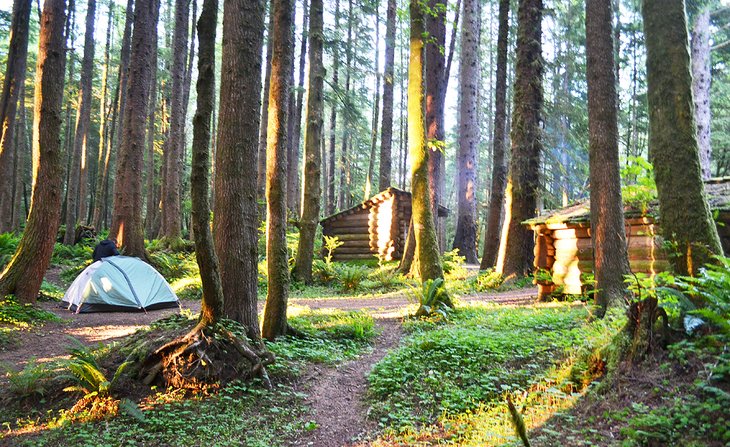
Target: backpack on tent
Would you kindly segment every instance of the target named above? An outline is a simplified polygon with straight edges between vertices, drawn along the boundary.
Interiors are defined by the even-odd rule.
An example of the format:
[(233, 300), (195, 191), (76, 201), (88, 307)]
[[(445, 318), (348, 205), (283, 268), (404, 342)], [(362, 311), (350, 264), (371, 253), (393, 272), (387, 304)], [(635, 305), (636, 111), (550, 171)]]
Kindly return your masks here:
[(74, 281), (66, 292), (62, 301), (62, 305), (75, 313), (90, 312), (123, 311), (143, 311), (175, 307), (179, 306), (179, 300), (165, 279), (151, 266), (138, 258), (122, 256), (113, 256), (96, 261), (87, 267)]

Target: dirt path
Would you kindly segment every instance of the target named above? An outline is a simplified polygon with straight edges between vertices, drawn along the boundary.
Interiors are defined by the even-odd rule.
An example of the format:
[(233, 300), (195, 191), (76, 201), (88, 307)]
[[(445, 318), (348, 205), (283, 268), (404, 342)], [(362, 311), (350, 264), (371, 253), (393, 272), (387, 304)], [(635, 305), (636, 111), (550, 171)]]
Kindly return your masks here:
[(301, 437), (292, 441), (292, 445), (300, 446), (335, 447), (345, 446), (356, 440), (359, 436), (372, 431), (375, 427), (374, 421), (367, 420), (369, 407), (365, 403), (365, 394), (367, 387), (367, 375), (376, 363), (397, 346), (402, 336), (401, 324), (397, 318), (375, 320), (381, 333), (375, 340), (372, 352), (336, 368), (317, 366), (302, 380), (310, 385), (305, 389), (309, 395), (306, 404), (313, 410), (309, 417), (317, 423), (317, 428), (310, 432), (303, 433)]

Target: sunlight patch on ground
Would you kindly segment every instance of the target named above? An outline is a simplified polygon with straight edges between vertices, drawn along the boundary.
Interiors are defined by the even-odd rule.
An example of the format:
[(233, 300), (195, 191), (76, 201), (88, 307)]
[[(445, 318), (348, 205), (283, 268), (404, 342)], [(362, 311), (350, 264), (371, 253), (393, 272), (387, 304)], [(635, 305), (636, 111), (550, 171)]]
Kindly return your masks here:
[(108, 325), (104, 326), (72, 328), (66, 330), (66, 333), (74, 337), (83, 339), (87, 342), (104, 342), (110, 339), (122, 337), (129, 335), (140, 329), (147, 327), (146, 325)]

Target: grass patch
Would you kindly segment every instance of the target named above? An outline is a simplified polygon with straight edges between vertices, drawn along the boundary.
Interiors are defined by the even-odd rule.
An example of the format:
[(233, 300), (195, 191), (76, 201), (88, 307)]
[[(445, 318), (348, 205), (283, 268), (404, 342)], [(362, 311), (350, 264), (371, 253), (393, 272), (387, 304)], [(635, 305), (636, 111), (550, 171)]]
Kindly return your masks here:
[(414, 443), (446, 442), (458, 445), (495, 445), (516, 440), (505, 401), (508, 394), (520, 408), (524, 407), (524, 418), (528, 427), (535, 427), (553, 413), (572, 403), (590, 381), (591, 368), (600, 363), (600, 358), (589, 361), (593, 347), (606, 345), (620, 324), (620, 320), (592, 321), (587, 307), (562, 305), (522, 308), (473, 307), (460, 308), (453, 313), (448, 323), (416, 319), (405, 326), (410, 335), (402, 347), (391, 353), (375, 366), (369, 378), (369, 391), (374, 414), (385, 432), (382, 442), (398, 442), (410, 445)]

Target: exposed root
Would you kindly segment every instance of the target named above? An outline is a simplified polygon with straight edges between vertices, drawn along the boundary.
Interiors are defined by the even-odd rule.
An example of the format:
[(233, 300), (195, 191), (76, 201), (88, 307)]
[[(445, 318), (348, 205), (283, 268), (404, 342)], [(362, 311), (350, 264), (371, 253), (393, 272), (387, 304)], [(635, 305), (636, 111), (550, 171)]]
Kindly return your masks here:
[(211, 326), (198, 325), (188, 333), (171, 341), (149, 354), (143, 363), (138, 375), (147, 385), (157, 382), (178, 388), (198, 389), (202, 386), (222, 384), (235, 380), (242, 380), (260, 378), (267, 388), (271, 387), (265, 366), (274, 362), (274, 355), (266, 350), (254, 348), (247, 340), (241, 338), (219, 325)]

